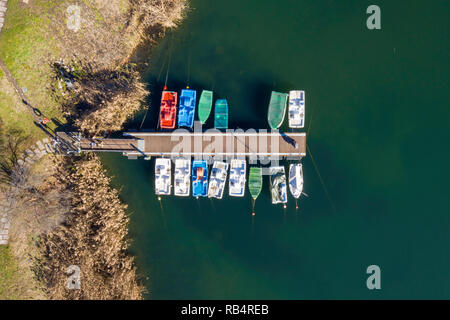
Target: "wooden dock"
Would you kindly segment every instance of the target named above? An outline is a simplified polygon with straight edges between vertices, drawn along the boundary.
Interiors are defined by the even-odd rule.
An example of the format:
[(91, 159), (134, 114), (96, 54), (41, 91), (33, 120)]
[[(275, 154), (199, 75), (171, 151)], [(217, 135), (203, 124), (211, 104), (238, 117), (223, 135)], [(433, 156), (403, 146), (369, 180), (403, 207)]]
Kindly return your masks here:
[(235, 131), (222, 132), (209, 130), (205, 132), (188, 132), (184, 130), (177, 130), (173, 132), (124, 132), (124, 138), (118, 139), (92, 139), (80, 137), (73, 134), (58, 133), (58, 137), (73, 145), (73, 149), (79, 152), (120, 152), (124, 155), (133, 158), (140, 156), (156, 156), (161, 157), (182, 156), (186, 157), (209, 156), (238, 157), (267, 157), (272, 158), (295, 157), (302, 157), (306, 155), (306, 133), (265, 132), (267, 130), (247, 132)]

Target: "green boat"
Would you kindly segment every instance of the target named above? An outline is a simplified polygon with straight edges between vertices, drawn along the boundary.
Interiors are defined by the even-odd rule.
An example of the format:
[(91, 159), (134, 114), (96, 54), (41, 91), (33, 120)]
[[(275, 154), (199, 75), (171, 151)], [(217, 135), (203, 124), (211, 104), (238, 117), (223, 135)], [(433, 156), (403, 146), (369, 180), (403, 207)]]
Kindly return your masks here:
[(216, 101), (215, 108), (215, 116), (214, 127), (218, 129), (227, 129), (228, 127), (228, 104), (226, 99), (219, 99)]
[(259, 167), (250, 167), (249, 174), (249, 190), (253, 200), (257, 199), (262, 189), (263, 182), (262, 173), (262, 169)]
[(272, 91), (269, 105), (268, 114), (268, 121), (271, 129), (278, 129), (282, 125), (285, 115), (286, 108), (287, 104), (288, 94)]
[(203, 124), (206, 122), (210, 114), (212, 106), (213, 98), (213, 92), (208, 90), (203, 90), (199, 101), (198, 110), (198, 114), (200, 122)]

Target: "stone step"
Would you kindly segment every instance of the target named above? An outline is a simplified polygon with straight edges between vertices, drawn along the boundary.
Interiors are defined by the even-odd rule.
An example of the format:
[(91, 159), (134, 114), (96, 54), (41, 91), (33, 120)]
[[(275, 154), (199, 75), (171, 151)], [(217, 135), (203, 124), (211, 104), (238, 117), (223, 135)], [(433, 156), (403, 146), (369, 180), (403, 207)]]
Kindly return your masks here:
[(50, 143), (45, 143), (46, 151), (47, 149), (48, 153), (53, 153), (54, 151), (54, 149)]
[(34, 151), (33, 153), (30, 149), (26, 149), (25, 152), (27, 155), (31, 157), (34, 156)]
[(43, 156), (46, 155), (39, 149), (37, 148), (32, 151), (34, 152), (36, 156), (34, 156), (38, 159), (39, 159)]
[(40, 150), (44, 150), (45, 148), (42, 142), (41, 141), (37, 141), (36, 144)]

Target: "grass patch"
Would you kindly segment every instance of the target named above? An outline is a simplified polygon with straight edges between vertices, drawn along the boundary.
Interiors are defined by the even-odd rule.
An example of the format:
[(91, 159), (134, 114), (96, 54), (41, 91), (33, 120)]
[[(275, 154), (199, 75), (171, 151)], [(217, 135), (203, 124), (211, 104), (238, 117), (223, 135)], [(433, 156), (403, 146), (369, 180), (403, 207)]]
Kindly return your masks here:
[(0, 300), (13, 300), (22, 298), (18, 285), (20, 277), (19, 269), (16, 261), (12, 254), (11, 249), (7, 246), (0, 246)]
[[(0, 56), (15, 78), (19, 86), (26, 89), (25, 94), (33, 106), (37, 108), (48, 118), (55, 118), (64, 124), (64, 119), (57, 103), (48, 96), (51, 86), (50, 71), (50, 63), (58, 54), (58, 47), (54, 41), (49, 30), (50, 21), (45, 14), (38, 14), (34, 7), (38, 6), (40, 10), (51, 10), (48, 1), (37, 0), (33, 1), (33, 6), (23, 6), (19, 0), (9, 0), (4, 24), (0, 37)], [(26, 127), (25, 132), (32, 134), (32, 141), (38, 140), (45, 135), (39, 130), (34, 130), (31, 116), (27, 118), (26, 112), (22, 112), (22, 117), (18, 118), (14, 116), (19, 108), (14, 101), (15, 90), (8, 90), (9, 92), (0, 94), (0, 115), (6, 126), (13, 126)]]
[(25, 106), (22, 102), (12, 86), (3, 74), (0, 77), (0, 86), (2, 89), (0, 92), (0, 118), (2, 122), (3, 129), (8, 132), (14, 129), (18, 129), (26, 136), (30, 137), (29, 141), (27, 141), (23, 147), (27, 147), (36, 141), (44, 137), (44, 132), (34, 125), (33, 118)]

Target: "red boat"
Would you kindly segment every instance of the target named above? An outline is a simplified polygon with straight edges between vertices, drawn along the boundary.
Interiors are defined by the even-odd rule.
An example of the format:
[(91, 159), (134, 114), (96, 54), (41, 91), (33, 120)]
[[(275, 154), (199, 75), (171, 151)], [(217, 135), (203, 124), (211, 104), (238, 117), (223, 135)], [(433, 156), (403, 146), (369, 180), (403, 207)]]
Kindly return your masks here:
[(177, 93), (172, 91), (162, 91), (161, 105), (160, 114), (160, 127), (163, 129), (174, 129), (176, 124), (177, 102)]

